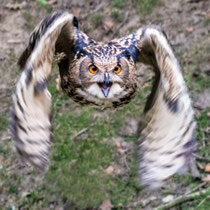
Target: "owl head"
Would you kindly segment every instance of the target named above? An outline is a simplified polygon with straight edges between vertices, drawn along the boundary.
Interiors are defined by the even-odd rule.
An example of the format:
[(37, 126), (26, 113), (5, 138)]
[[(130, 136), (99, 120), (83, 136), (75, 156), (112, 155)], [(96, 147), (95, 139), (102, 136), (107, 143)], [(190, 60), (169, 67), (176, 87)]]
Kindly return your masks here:
[[(81, 104), (91, 104), (104, 107), (116, 107), (128, 103), (135, 95), (137, 84), (136, 85), (135, 64), (138, 50), (135, 46), (135, 42), (131, 35), (120, 40), (115, 40), (103, 43), (97, 42), (90, 38), (78, 29), (76, 28), (74, 32), (74, 37), (72, 49), (73, 55), (73, 59), (69, 58), (66, 58), (59, 63), (61, 80), (61, 87), (65, 93), (66, 93), (75, 101)], [(64, 70), (64, 63), (68, 63), (67, 64)], [(125, 39), (125, 42), (121, 41)]]

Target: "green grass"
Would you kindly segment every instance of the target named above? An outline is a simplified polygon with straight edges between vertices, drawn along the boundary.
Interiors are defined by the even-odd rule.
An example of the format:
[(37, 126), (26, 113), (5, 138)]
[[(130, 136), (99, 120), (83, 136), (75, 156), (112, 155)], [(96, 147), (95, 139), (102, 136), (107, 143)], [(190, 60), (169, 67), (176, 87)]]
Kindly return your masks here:
[(156, 6), (157, 6), (160, 1), (161, 0), (135, 0), (136, 7), (138, 12), (145, 14), (151, 14)]
[(200, 64), (209, 58), (207, 56), (210, 52), (210, 47), (205, 42), (201, 42), (193, 45), (186, 49), (182, 57), (183, 60), (181, 65), (183, 70), (185, 82), (191, 93), (201, 92), (202, 90), (210, 87), (210, 77), (200, 70)]
[(28, 11), (24, 11), (22, 14), (22, 15), (25, 20), (24, 27), (25, 25), (26, 30), (30, 32), (34, 30), (32, 29), (34, 29), (36, 25), (35, 24), (33, 15), (29, 12)]
[(37, 4), (38, 7), (43, 8), (47, 11), (46, 12), (50, 13), (51, 11), (52, 13), (53, 7), (49, 4), (48, 3), (46, 0), (36, 0)]
[(196, 70), (197, 72), (197, 67), (193, 65), (190, 65), (188, 68), (187, 72), (184, 76), (184, 77), (186, 84), (190, 91), (195, 92), (201, 92), (202, 90), (210, 87), (210, 78), (205, 75), (201, 73), (200, 73), (197, 75), (195, 75)]
[(198, 150), (200, 155), (202, 156), (210, 159), (209, 151), (210, 149), (210, 144), (209, 142), (210, 134), (208, 130), (210, 126), (210, 118), (208, 113), (210, 112), (210, 108), (209, 108), (206, 110), (201, 112), (199, 116), (196, 117), (197, 125), (196, 135), (198, 142), (199, 140), (199, 145)]
[[(193, 209), (200, 210), (205, 210), (209, 209), (210, 205), (210, 199), (208, 198), (210, 195), (210, 191), (208, 191), (208, 192), (200, 196), (194, 200), (187, 202), (182, 204), (180, 208), (186, 210), (184, 209), (189, 210), (195, 210)], [(205, 201), (202, 203), (200, 202)]]
[[(54, 76), (50, 79), (49, 89), (53, 97), (52, 111), (53, 121), (53, 141), (51, 153), (51, 162), (49, 170), (46, 177), (48, 181), (49, 190), (51, 194), (55, 194), (61, 198), (65, 198), (66, 202), (80, 209), (85, 208), (97, 208), (101, 202), (106, 199), (110, 199), (115, 207), (121, 207), (132, 201), (139, 189), (136, 165), (136, 155), (134, 150), (128, 157), (128, 163), (130, 168), (129, 173), (122, 177), (113, 173), (109, 175), (105, 173), (105, 169), (114, 162), (118, 161), (119, 158), (116, 154), (116, 147), (112, 140), (119, 132), (124, 123), (124, 118), (131, 116), (137, 117), (141, 115), (145, 99), (145, 95), (150, 91), (151, 85), (138, 93), (136, 98), (129, 104), (116, 110), (107, 110), (103, 118), (94, 118), (95, 109), (90, 107), (83, 107), (71, 102), (69, 98), (63, 94), (58, 93), (54, 84)], [(125, 137), (130, 141), (137, 141), (137, 135), (133, 135)], [(80, 131), (86, 129), (84, 134), (76, 138), (74, 138)], [(136, 105), (140, 99), (141, 105)]]
[[(13, 173), (9, 173), (6, 166), (2, 169), (0, 177), (10, 196), (16, 197), (19, 205), (28, 210), (32, 205), (33, 209), (39, 209), (48, 208), (51, 202), (56, 201), (59, 205), (73, 207), (80, 209), (91, 208), (97, 208), (101, 204), (103, 200), (110, 199), (115, 209), (121, 209), (133, 203), (141, 191), (138, 181), (137, 167), (137, 159), (135, 151), (127, 155), (127, 162), (129, 167), (129, 171), (120, 176), (114, 173), (109, 175), (105, 173), (105, 169), (111, 164), (118, 163), (120, 158), (117, 154), (115, 145), (112, 139), (121, 134), (120, 130), (123, 126), (126, 118), (133, 117), (137, 119), (141, 119), (142, 111), (146, 101), (146, 97), (152, 88), (152, 82), (143, 88), (140, 87), (136, 97), (128, 104), (116, 110), (109, 110), (105, 112), (104, 117), (95, 118), (95, 109), (90, 107), (82, 107), (70, 101), (69, 97), (57, 91), (54, 82), (56, 75), (53, 73), (48, 87), (53, 97), (52, 112), (53, 135), (49, 170), (46, 175), (46, 180), (36, 186), (25, 196), (21, 196), (19, 186), (23, 185), (24, 181), (21, 177)], [(210, 110), (205, 110), (196, 118), (198, 125), (197, 137), (199, 142), (208, 139), (206, 131), (209, 125), (209, 120), (207, 115)], [(176, 183), (180, 183), (187, 188), (192, 188), (199, 184), (189, 175), (175, 175), (172, 180)], [(201, 90), (206, 87), (206, 78), (203, 77), (194, 84), (192, 77), (187, 77), (187, 81), (192, 89), (196, 91)], [(5, 130), (8, 125), (8, 121), (6, 117), (0, 117), (0, 126), (1, 130)], [(0, 153), (5, 159), (8, 154), (10, 147), (5, 146), (0, 149)], [(127, 142), (131, 141), (136, 143), (138, 136), (135, 134), (124, 137)], [(199, 147), (199, 154), (206, 156), (209, 150), (205, 148)], [(193, 207), (197, 205), (208, 195), (204, 195), (192, 203)], [(161, 191), (161, 195), (169, 195), (169, 189)], [(208, 205), (208, 200), (199, 208), (204, 210)], [(80, 136), (75, 137), (78, 133), (85, 129), (85, 132)], [(141, 203), (136, 207), (132, 208), (141, 209)], [(37, 172), (35, 169), (32, 174), (36, 177)], [(189, 201), (183, 208), (188, 208)], [(188, 73), (185, 72), (185, 78)], [(209, 143), (206, 144), (209, 149)], [(32, 178), (32, 182), (36, 180)]]
[[(206, 130), (209, 128), (210, 124), (208, 113), (210, 112), (210, 108), (206, 110), (201, 112), (199, 116), (196, 117), (197, 125), (196, 134), (196, 138), (198, 142), (198, 147), (197, 154), (205, 158), (210, 158), (209, 155), (210, 148), (209, 139), (210, 136), (208, 131)], [(210, 200), (206, 198), (208, 198), (209, 195), (210, 197), (210, 191), (205, 194), (200, 196), (194, 200), (189, 201), (182, 204), (181, 203), (180, 209), (197, 209), (202, 210), (209, 209), (210, 204)], [(193, 190), (196, 186), (200, 185), (201, 181), (192, 177), (191, 174), (187, 174), (181, 175), (177, 174), (173, 176), (173, 180), (178, 183), (183, 183), (181, 184)], [(205, 202), (198, 207), (198, 205), (205, 199), (206, 199)], [(204, 177), (208, 174), (203, 174)], [(203, 170), (199, 172), (203, 173)]]
[(113, 6), (119, 9), (122, 9), (124, 5), (124, 0), (113, 0), (112, 3)]
[[(5, 129), (7, 129), (9, 123), (8, 116), (1, 115), (3, 114), (1, 112), (0, 119), (0, 136), (4, 130), (5, 132)], [(0, 150), (1, 152), (1, 148)]]
[(95, 12), (95, 13), (90, 14), (88, 18), (89, 18), (90, 22), (93, 24), (93, 28), (95, 28), (99, 27), (102, 23), (102, 16), (98, 13)]
[(207, 17), (204, 19), (203, 26), (206, 27), (210, 24), (210, 17)]
[[(51, 186), (55, 186), (54, 190), (60, 195), (67, 198), (72, 203), (76, 204), (79, 208), (96, 207), (104, 200), (108, 198), (117, 206), (124, 205), (134, 198), (138, 185), (136, 180), (137, 176), (136, 171), (136, 166), (135, 155), (131, 155), (130, 160), (129, 160), (132, 170), (127, 178), (114, 175), (106, 175), (105, 170), (116, 158), (113, 144), (110, 144), (110, 139), (116, 135), (123, 123), (122, 119), (131, 114), (130, 108), (135, 105), (130, 104), (117, 111), (113, 111), (111, 116), (94, 120), (93, 119), (93, 115), (94, 109), (87, 107), (80, 107), (81, 111), (77, 113), (70, 110), (68, 112), (58, 113), (54, 118), (53, 124), (54, 130), (53, 144), (50, 169), (47, 176)], [(87, 136), (75, 139), (72, 139), (75, 134), (83, 129), (88, 129)], [(63, 99), (62, 95), (54, 100), (57, 104), (54, 108), (54, 112), (59, 104), (58, 101)], [(55, 95), (54, 89), (50, 86), (50, 90)]]
[[(124, 176), (113, 174), (107, 175), (104, 170), (112, 163), (117, 161), (119, 157), (116, 156), (115, 145), (110, 140), (119, 134), (120, 129), (123, 125), (124, 119), (130, 116), (134, 116), (139, 119), (141, 117), (144, 104), (146, 100), (146, 96), (151, 90), (151, 83), (143, 89), (140, 89), (134, 100), (125, 106), (113, 111), (108, 111), (106, 115), (102, 118), (94, 118), (95, 109), (88, 107), (81, 107), (70, 102), (68, 97), (57, 92), (55, 85), (50, 82), (49, 88), (53, 96), (53, 136), (53, 142), (51, 154), (51, 164), (47, 175), (49, 195), (54, 194), (62, 200), (80, 209), (87, 208), (97, 208), (103, 200), (110, 199), (115, 208), (120, 209), (133, 201), (140, 190), (138, 179), (136, 164), (136, 157), (135, 152), (129, 155), (127, 160), (130, 168), (129, 172)], [(184, 186), (192, 188), (197, 184), (192, 177), (187, 175), (175, 175), (173, 181), (183, 183)], [(207, 121), (207, 111), (197, 119), (199, 128), (205, 129)], [(127, 141), (137, 141), (137, 134), (125, 137)], [(73, 137), (83, 129), (86, 130), (84, 134), (76, 138)], [(48, 201), (46, 200), (46, 206)], [(193, 86), (196, 90), (198, 89)]]
[(121, 21), (122, 20), (122, 16), (119, 10), (115, 9), (111, 11), (111, 16), (114, 20)]

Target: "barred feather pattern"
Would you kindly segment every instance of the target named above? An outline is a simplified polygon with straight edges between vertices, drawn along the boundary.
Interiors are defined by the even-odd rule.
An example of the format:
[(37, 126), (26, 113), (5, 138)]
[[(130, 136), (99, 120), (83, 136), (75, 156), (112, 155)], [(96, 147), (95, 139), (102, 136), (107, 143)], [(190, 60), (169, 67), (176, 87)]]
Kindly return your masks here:
[[(160, 28), (154, 27), (148, 27), (140, 29), (137, 33), (139, 37), (138, 47), (142, 56), (140, 59), (143, 63), (152, 64), (156, 73), (158, 78), (155, 89), (151, 97), (149, 97), (149, 103), (147, 108), (145, 111), (145, 126), (142, 128), (139, 140), (139, 172), (141, 180), (141, 184), (147, 185), (151, 188), (156, 188), (161, 186), (165, 180), (177, 172), (182, 172), (186, 170), (190, 162), (193, 161), (193, 153), (196, 148), (196, 143), (194, 137), (194, 132), (195, 126), (193, 110), (186, 86), (184, 82), (180, 67), (167, 39), (164, 33)], [(151, 61), (151, 52), (154, 56)]]
[(17, 149), (22, 158), (27, 160), (37, 167), (43, 169), (47, 165), (50, 145), (51, 128), (50, 119), (51, 96), (47, 88), (47, 81), (51, 71), (51, 67), (55, 50), (55, 44), (64, 27), (71, 29), (73, 16), (70, 13), (55, 13), (51, 15), (43, 21), (40, 24), (34, 31), (31, 36), (29, 45), (25, 52), (28, 52), (21, 59), (20, 67), (24, 68), (13, 96), (13, 104), (11, 108), (11, 130), (12, 138)]

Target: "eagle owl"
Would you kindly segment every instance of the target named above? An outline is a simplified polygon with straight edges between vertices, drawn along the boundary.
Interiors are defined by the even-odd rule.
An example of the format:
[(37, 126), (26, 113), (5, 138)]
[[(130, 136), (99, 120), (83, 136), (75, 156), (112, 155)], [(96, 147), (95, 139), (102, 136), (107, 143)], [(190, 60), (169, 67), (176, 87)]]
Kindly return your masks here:
[(47, 82), (51, 73), (52, 63), (55, 55), (60, 53), (59, 65), (59, 85), (63, 91), (71, 97), (74, 101), (84, 105), (92, 104), (101, 107), (112, 107), (116, 108), (129, 102), (135, 95), (137, 88), (135, 69), (136, 61), (152, 66), (156, 76), (151, 93), (148, 98), (144, 112), (145, 124), (141, 130), (138, 149), (139, 161), (138, 166), (141, 184), (148, 185), (153, 188), (160, 186), (165, 180), (176, 172), (183, 171), (193, 159), (193, 153), (196, 147), (194, 136), (195, 122), (190, 100), (179, 65), (165, 33), (157, 26), (146, 26), (127, 36), (107, 42), (97, 42), (78, 29), (78, 21), (73, 15), (65, 11), (58, 11), (44, 18), (31, 34), (28, 46), (19, 59), (19, 66), (23, 70), (15, 90), (11, 111), (11, 130), (12, 138), (19, 154), (25, 159), (39, 168), (45, 168), (48, 162), (50, 144), (51, 129), (50, 118), (51, 96), (47, 88)]

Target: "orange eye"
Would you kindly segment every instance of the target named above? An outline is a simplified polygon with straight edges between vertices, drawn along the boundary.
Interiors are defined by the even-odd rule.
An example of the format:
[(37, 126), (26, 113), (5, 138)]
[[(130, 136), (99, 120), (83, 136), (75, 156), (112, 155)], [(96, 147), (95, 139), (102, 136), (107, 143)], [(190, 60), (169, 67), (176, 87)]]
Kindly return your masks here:
[(119, 74), (121, 71), (121, 66), (119, 65), (114, 68), (114, 73)]
[(94, 65), (90, 65), (89, 68), (90, 73), (94, 74), (98, 72), (98, 68)]

